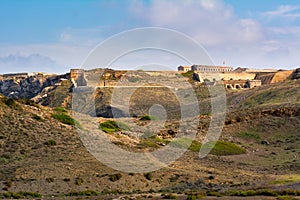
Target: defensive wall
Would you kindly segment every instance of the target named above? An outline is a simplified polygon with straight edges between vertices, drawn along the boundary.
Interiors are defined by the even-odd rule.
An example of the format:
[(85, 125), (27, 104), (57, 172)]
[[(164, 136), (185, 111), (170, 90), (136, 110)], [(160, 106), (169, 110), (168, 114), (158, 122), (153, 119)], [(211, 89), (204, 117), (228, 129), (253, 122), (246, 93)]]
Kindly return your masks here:
[(284, 81), (288, 79), (288, 78), (292, 78), (293, 73), (294, 75), (295, 70), (286, 70), (282, 71), (278, 71), (274, 73), (257, 73), (257, 76), (254, 78), (261, 81), (263, 85), (266, 84), (270, 84)]

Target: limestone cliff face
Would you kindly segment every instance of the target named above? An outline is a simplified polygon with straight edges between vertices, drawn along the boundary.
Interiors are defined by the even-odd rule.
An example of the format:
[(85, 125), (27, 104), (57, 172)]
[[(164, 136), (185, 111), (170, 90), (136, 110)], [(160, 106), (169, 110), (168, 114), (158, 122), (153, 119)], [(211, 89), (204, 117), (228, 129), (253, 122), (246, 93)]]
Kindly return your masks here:
[(34, 97), (40, 93), (43, 90), (48, 87), (59, 85), (60, 82), (65, 79), (68, 78), (68, 74), (60, 75), (51, 75), (35, 74), (37, 75), (33, 75), (26, 78), (15, 78), (0, 80), (0, 93), (8, 97), (15, 98), (27, 98), (29, 99)]

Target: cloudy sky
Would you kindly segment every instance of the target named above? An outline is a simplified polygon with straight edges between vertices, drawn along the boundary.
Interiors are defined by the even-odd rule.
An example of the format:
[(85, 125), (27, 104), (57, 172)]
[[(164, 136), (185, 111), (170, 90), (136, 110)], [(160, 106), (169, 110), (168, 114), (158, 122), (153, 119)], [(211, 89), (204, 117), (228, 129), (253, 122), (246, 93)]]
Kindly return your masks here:
[[(37, 71), (61, 73), (68, 71), (70, 68), (79, 67), (93, 49), (101, 42), (115, 34), (134, 28), (151, 27), (158, 27), (172, 29), (187, 35), (203, 46), (216, 66), (224, 62), (234, 67), (265, 68), (291, 69), (300, 66), (299, 54), (300, 50), (300, 1), (294, 0), (193, 0), (180, 1), (172, 0), (137, 1), (133, 0), (116, 1), (92, 0), (54, 0), (50, 1), (30, 0), (0, 0), (0, 73), (27, 71), (32, 73)], [(157, 58), (156, 63), (161, 59), (169, 60), (170, 67), (174, 69), (181, 64), (179, 60), (168, 58), (168, 55), (147, 52), (144, 57), (152, 58), (150, 54)], [(143, 57), (143, 53), (138, 53), (134, 56), (129, 57), (122, 62), (118, 62), (118, 67), (129, 68), (135, 65), (134, 61), (139, 57)]]

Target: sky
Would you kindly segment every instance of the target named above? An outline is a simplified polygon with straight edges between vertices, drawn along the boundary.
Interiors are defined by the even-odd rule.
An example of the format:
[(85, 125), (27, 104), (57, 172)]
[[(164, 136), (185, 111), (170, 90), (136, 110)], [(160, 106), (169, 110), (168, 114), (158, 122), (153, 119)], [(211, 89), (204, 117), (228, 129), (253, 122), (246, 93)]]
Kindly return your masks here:
[[(131, 0), (112, 0), (108, 1), (102, 0), (53, 0), (49, 1), (31, 0), (0, 0), (0, 73), (23, 72), (40, 72), (65, 73), (71, 68), (78, 68), (95, 48), (100, 43), (118, 33), (132, 29), (147, 27), (157, 27), (170, 29), (185, 34), (203, 47), (215, 65), (230, 65), (234, 67), (291, 69), (296, 68), (300, 65), (299, 55), (300, 49), (300, 1), (296, 0), (189, 0), (182, 1), (176, 0), (147, 0), (143, 1)], [(117, 62), (110, 67), (117, 68), (132, 68), (144, 62), (162, 63), (175, 70), (179, 65), (187, 64), (167, 54), (148, 51), (142, 51)], [(157, 40), (163, 39), (157, 36)]]

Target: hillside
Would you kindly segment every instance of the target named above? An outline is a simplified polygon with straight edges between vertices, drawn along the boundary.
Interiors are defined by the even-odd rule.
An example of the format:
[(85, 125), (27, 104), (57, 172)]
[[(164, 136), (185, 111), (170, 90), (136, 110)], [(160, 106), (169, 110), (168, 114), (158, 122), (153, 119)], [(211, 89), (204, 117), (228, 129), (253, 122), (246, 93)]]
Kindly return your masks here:
[[(220, 196), (259, 195), (253, 198), (260, 199), (260, 195), (272, 196), (276, 195), (283, 196), (284, 194), (299, 195), (300, 185), (299, 171), (300, 167), (300, 137), (299, 128), (300, 120), (299, 97), (299, 80), (284, 82), (236, 92), (228, 91), (228, 100), (229, 110), (220, 140), (209, 156), (199, 160), (198, 154), (200, 143), (206, 133), (210, 120), (209, 113), (201, 116), (196, 140), (185, 154), (168, 167), (149, 173), (125, 173), (116, 171), (104, 165), (93, 157), (82, 144), (75, 126), (76, 122), (67, 116), (72, 116), (72, 112), (59, 108), (50, 108), (39, 105), (27, 100), (12, 100), (1, 96), (0, 103), (0, 143), (1, 147), (0, 156), (1, 171), (0, 176), (0, 197), (27, 198), (42, 197), (46, 199), (51, 197), (69, 199), (94, 196), (95, 199), (125, 196), (135, 198), (166, 198), (169, 194), (185, 200), (189, 196)], [(176, 135), (178, 122), (173, 120), (165, 125), (164, 129), (154, 137), (146, 138), (139, 138), (133, 137), (125, 131), (116, 129), (107, 134), (110, 140), (125, 150), (144, 151), (151, 151), (161, 148), (171, 140)], [(135, 117), (136, 123), (142, 125), (148, 122)], [(205, 101), (207, 97), (203, 91), (199, 89), (198, 93)], [(100, 123), (109, 120), (105, 118), (99, 118)], [(60, 86), (68, 90), (69, 84)], [(143, 107), (154, 101), (150, 99)], [(62, 90), (62, 94), (67, 94)]]
[(260, 87), (244, 90), (239, 92), (229, 91), (227, 96), (228, 98), (228, 106), (230, 110), (240, 110), (248, 108), (256, 108), (265, 106), (269, 106), (281, 104), (297, 105), (300, 101), (300, 89), (299, 91), (300, 80), (288, 80), (280, 83), (276, 83), (268, 85), (264, 85)]

